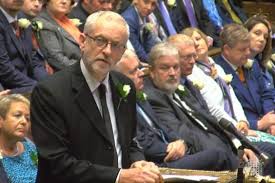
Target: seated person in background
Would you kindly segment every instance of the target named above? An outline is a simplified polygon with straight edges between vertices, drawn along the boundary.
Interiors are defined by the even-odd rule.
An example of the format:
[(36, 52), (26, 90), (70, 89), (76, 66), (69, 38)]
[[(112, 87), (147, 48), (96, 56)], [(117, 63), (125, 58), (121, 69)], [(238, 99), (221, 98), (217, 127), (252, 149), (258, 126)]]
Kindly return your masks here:
[(244, 113), (244, 111), (234, 92), (234, 91), (230, 84), (232, 78), (230, 75), (226, 75), (223, 69), (217, 64), (216, 64), (212, 58), (208, 56), (208, 41), (206, 35), (198, 29), (194, 28), (187, 28), (182, 32), (186, 35), (190, 36), (193, 40), (195, 44), (197, 56), (195, 66), (198, 66), (193, 68), (192, 74), (187, 77), (191, 80), (196, 80), (202, 82), (204, 86), (200, 91), (209, 108), (211, 113), (215, 116), (211, 110), (211, 106), (216, 105), (224, 112), (222, 113), (226, 113), (231, 117), (227, 120), (231, 120), (238, 130), (244, 133), (249, 135), (248, 137), (251, 141), (256, 142), (266, 142), (275, 143), (275, 137), (269, 134), (260, 131), (250, 130), (248, 121)]
[(69, 18), (75, 19), (79, 19), (81, 23), (78, 27), (81, 32), (83, 32), (84, 27), (87, 17), (91, 14), (98, 11), (102, 11), (113, 10), (114, 6), (114, 4), (116, 0), (79, 0), (77, 3), (77, 4), (71, 11), (68, 15)]
[[(134, 52), (130, 50), (126, 50), (122, 58), (116, 65), (115, 70), (121, 72), (133, 80), (137, 91), (137, 140), (143, 149), (146, 159), (155, 163), (162, 167), (208, 170), (225, 170), (230, 169), (228, 166), (228, 157), (224, 153), (214, 149), (201, 151), (193, 154), (189, 153), (187, 145), (167, 124), (160, 123), (148, 101), (146, 99), (146, 94), (142, 91), (143, 87), (143, 72), (139, 68), (139, 61)], [(193, 144), (187, 144), (190, 146)]]
[(166, 34), (163, 29), (160, 25), (158, 20), (153, 12), (155, 9), (157, 4), (157, 0), (134, 0), (132, 5), (127, 8), (122, 14), (124, 18), (129, 26), (130, 31), (130, 35), (129, 39), (137, 55), (142, 62), (148, 62), (148, 54), (153, 46), (157, 43), (165, 39), (166, 38)]
[(237, 24), (230, 24), (225, 26), (221, 33), (221, 39), (223, 44), (222, 49), (222, 54), (215, 59), (216, 63), (222, 67), (226, 74), (231, 74), (233, 77), (231, 84), (237, 97), (241, 104), (244, 110), (246, 116), (249, 122), (251, 129), (257, 129), (263, 131), (267, 131), (271, 126), (275, 124), (274, 103), (274, 95), (271, 89), (267, 88), (265, 85), (258, 62), (249, 59), (250, 55), (250, 38), (249, 33), (246, 28), (241, 25)]
[(4, 89), (11, 89), (11, 92), (16, 93), (20, 93), (31, 92), (37, 81), (42, 79), (47, 76), (44, 61), (39, 59), (37, 52), (33, 52), (32, 38), (32, 34), (31, 27), (25, 27), (21, 24), (19, 28), (18, 21), (19, 17), (18, 13), (21, 9), (23, 5), (23, 1), (18, 2), (6, 0), (2, 0), (0, 6), (0, 82)]
[[(233, 166), (236, 165), (236, 160), (235, 147), (239, 147), (235, 143), (232, 147), (232, 141), (229, 137), (220, 126), (218, 121), (211, 115), (205, 102), (198, 89), (191, 81), (186, 78), (192, 72), (192, 68), (195, 62), (191, 60), (189, 55), (194, 56), (196, 52), (194, 45), (187, 48), (185, 48), (185, 52), (178, 52), (181, 54), (175, 55), (170, 45), (169, 49), (158, 46), (153, 48), (150, 54), (150, 63), (152, 67), (149, 79), (145, 86), (145, 90), (148, 95), (148, 99), (160, 120), (159, 123), (165, 123), (180, 135), (187, 143), (193, 140), (192, 144), (195, 144), (190, 150), (201, 150), (214, 149), (226, 152)], [(270, 155), (272, 160), (264, 167), (264, 174), (275, 176), (274, 170), (275, 148), (274, 144), (266, 143), (260, 143), (256, 145), (264, 152)], [(245, 148), (245, 160), (249, 159), (253, 162), (256, 161), (255, 153)], [(179, 85), (180, 79), (181, 81), (181, 85)]]
[(228, 24), (235, 23), (241, 24), (244, 23), (247, 19), (248, 18), (244, 11), (241, 7), (239, 2), (236, 2), (239, 0), (215, 0), (216, 7), (221, 18), (224, 26)]
[[(257, 61), (261, 69), (265, 83), (266, 87), (269, 88), (274, 88), (274, 86), (275, 78), (274, 79), (275, 75), (275, 67), (273, 63), (274, 62), (269, 62), (270, 59), (272, 54), (272, 50), (271, 25), (270, 23), (264, 15), (254, 15), (247, 20), (244, 25), (248, 30), (250, 35), (250, 59)], [(275, 98), (275, 94), (274, 92), (274, 96)]]
[(7, 174), (9, 181), (13, 183), (35, 183), (37, 172), (37, 167), (38, 163), (37, 158), (37, 152), (34, 144), (30, 140), (26, 138), (27, 133), (30, 126), (30, 103), (26, 98), (19, 94), (13, 94), (9, 95), (0, 97), (0, 151), (3, 157), (2, 161), (4, 169)]
[(40, 48), (48, 63), (54, 71), (58, 71), (80, 60), (80, 56), (79, 40), (81, 32), (79, 31), (77, 27), (66, 15), (70, 12), (71, 7), (74, 3), (74, 0), (69, 0), (65, 1), (59, 0), (46, 0), (42, 11), (39, 16), (34, 19), (36, 21), (41, 21), (43, 24), (43, 29), (39, 31), (36, 35), (37, 40), (39, 44)]

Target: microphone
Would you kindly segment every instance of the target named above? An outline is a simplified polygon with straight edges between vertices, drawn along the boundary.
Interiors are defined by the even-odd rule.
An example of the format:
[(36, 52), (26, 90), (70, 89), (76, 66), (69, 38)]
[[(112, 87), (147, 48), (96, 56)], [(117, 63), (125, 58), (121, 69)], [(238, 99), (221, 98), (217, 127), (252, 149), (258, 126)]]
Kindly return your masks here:
[(240, 133), (232, 123), (228, 120), (224, 118), (223, 118), (219, 121), (219, 125), (229, 132), (233, 134), (242, 144), (245, 147), (252, 150), (254, 153), (258, 155), (260, 159), (264, 164), (268, 162), (269, 161), (269, 157), (265, 154), (262, 152), (247, 139), (244, 135)]

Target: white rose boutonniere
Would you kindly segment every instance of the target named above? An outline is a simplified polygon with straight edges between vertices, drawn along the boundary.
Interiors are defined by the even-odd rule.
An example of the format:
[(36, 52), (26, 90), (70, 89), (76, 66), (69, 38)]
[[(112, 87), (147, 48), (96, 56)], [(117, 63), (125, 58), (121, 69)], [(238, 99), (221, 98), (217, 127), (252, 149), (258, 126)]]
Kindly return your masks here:
[(118, 82), (117, 87), (119, 94), (120, 98), (118, 106), (117, 110), (118, 109), (119, 109), (122, 99), (125, 103), (127, 100), (128, 99), (126, 99), (129, 94), (131, 89), (130, 85), (124, 85), (120, 83), (119, 84)]
[(224, 81), (228, 84), (230, 84), (233, 78), (233, 75), (231, 74), (226, 74), (223, 78)]
[(251, 69), (253, 65), (254, 61), (251, 59), (247, 59), (247, 61), (244, 65), (244, 68), (249, 69)]
[(76, 18), (73, 19), (70, 19), (73, 24), (78, 27), (79, 26), (83, 23), (78, 19)]
[(173, 7), (177, 6), (176, 5), (176, 0), (167, 0), (167, 5), (172, 8)]
[(176, 90), (176, 92), (179, 96), (183, 96), (187, 95), (185, 88), (183, 85), (179, 84)]
[(24, 18), (20, 18), (18, 21), (18, 25), (19, 27), (24, 29), (28, 28), (31, 24), (31, 23), (28, 19)]
[(266, 68), (269, 70), (273, 70), (272, 69), (274, 65), (270, 59), (266, 64)]
[(32, 21), (31, 26), (32, 24), (32, 29), (37, 32), (43, 29), (43, 23), (40, 21)]
[(200, 90), (204, 88), (204, 83), (198, 80), (193, 80), (192, 82), (195, 87)]

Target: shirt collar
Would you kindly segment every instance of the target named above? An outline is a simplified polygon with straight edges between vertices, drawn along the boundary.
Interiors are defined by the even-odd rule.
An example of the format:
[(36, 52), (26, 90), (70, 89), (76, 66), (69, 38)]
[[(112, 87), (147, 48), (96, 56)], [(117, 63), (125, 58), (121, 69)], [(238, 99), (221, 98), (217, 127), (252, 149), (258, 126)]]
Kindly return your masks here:
[(1, 6), (0, 9), (3, 13), (6, 18), (7, 18), (9, 24), (10, 23), (14, 23), (12, 22), (17, 21), (18, 17), (17, 19), (17, 15), (14, 17), (13, 17), (6, 12)]
[(80, 63), (80, 67), (84, 77), (92, 93), (96, 92), (95, 91), (102, 82), (105, 85), (107, 92), (110, 91), (109, 78), (109, 72), (103, 81), (101, 82), (98, 81), (90, 74), (85, 65), (83, 62), (83, 60), (81, 60)]
[(227, 60), (224, 56), (225, 55), (221, 55), (224, 60), (229, 64), (234, 71), (235, 71), (239, 68), (238, 67)]

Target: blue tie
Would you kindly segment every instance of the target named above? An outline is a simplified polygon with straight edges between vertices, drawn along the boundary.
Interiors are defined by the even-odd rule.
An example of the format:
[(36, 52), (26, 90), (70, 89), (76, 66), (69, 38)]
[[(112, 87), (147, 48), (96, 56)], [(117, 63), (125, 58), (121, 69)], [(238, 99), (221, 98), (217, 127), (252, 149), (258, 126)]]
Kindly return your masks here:
[(185, 6), (188, 17), (191, 27), (197, 27), (198, 25), (195, 15), (194, 9), (193, 9), (191, 0), (182, 0), (184, 1), (183, 3)]
[(174, 25), (173, 25), (168, 11), (165, 5), (163, 0), (159, 0), (158, 2), (158, 6), (157, 6), (160, 12), (166, 26), (168, 31), (169, 35), (173, 35), (177, 34), (176, 29), (175, 31)]

